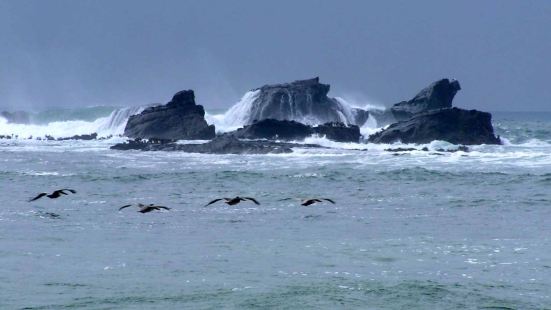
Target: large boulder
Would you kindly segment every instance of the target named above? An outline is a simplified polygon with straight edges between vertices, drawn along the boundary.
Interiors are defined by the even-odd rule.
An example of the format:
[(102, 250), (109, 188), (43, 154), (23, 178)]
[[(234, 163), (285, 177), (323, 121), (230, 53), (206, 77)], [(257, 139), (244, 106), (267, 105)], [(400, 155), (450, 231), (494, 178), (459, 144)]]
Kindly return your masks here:
[(124, 131), (124, 135), (131, 138), (181, 140), (211, 139), (215, 137), (215, 129), (213, 125), (208, 125), (204, 117), (205, 113), (203, 106), (196, 104), (193, 90), (187, 90), (176, 93), (168, 104), (148, 108), (139, 114), (130, 116)]
[(337, 122), (330, 122), (314, 127), (313, 131), (319, 135), (324, 136), (330, 140), (341, 142), (353, 142), (358, 143), (361, 136), (359, 127), (355, 125), (351, 125), (347, 126), (343, 123)]
[(398, 103), (392, 106), (390, 110), (392, 114), (397, 121), (405, 120), (417, 114), (439, 109), (447, 108), (451, 108), (453, 99), (455, 95), (461, 88), (459, 82), (455, 80), (442, 79), (431, 84), (422, 90), (411, 100)]
[(330, 122), (343, 122), (362, 125), (368, 117), (368, 112), (360, 109), (352, 109), (344, 105), (336, 99), (327, 96), (330, 89), (329, 85), (320, 83), (318, 77), (311, 79), (294, 81), (294, 82), (282, 84), (266, 85), (254, 90), (255, 94), (252, 102), (247, 104), (246, 109), (235, 109), (242, 113), (247, 113), (244, 117), (245, 125), (249, 125), (257, 121), (267, 119), (286, 120), (295, 121), (311, 125), (315, 125)]
[(456, 108), (447, 108), (428, 112), (416, 115), (408, 120), (399, 122), (391, 125), (386, 129), (370, 136), (368, 141), (374, 143), (391, 143), (399, 141), (406, 143), (415, 143), (419, 144), (428, 143), (435, 140), (441, 140), (456, 144), (472, 145), (479, 144), (501, 144), (499, 137), (495, 137), (490, 115), (492, 114), (475, 110), (467, 110)]
[(4, 111), (0, 113), (0, 117), (2, 117), (6, 119), (8, 123), (23, 124), (29, 124), (30, 122), (30, 117), (29, 113), (23, 111), (19, 111), (11, 112)]
[(246, 126), (228, 134), (240, 139), (257, 139), (280, 140), (292, 141), (293, 140), (302, 140), (314, 134), (324, 136), (328, 139), (340, 142), (359, 142), (360, 136), (360, 131), (358, 126), (352, 125), (348, 126), (340, 122), (330, 122), (313, 127), (294, 121), (270, 119), (265, 119)]
[(257, 139), (280, 140), (302, 140), (311, 135), (313, 132), (311, 127), (307, 125), (294, 121), (270, 119), (263, 119), (265, 120), (258, 121), (230, 133), (233, 136), (240, 139)]

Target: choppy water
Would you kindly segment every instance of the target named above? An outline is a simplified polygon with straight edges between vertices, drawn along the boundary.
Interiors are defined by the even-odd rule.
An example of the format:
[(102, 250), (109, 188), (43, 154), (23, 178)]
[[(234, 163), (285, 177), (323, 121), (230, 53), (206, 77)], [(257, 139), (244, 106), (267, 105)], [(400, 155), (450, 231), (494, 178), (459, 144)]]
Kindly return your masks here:
[[(318, 139), (309, 140), (336, 148), (328, 149), (297, 149), (289, 155), (206, 155), (156, 152), (148, 153), (112, 151), (107, 148), (117, 140), (82, 142), (0, 140), (0, 309), (59, 309), (72, 308), (107, 309), (255, 308), (484, 309), (551, 309), (551, 115), (495, 114), (496, 131), (510, 143), (503, 146), (478, 146), (468, 153), (407, 152), (400, 155), (384, 152), (385, 145), (338, 144)], [(259, 207), (253, 204), (201, 206), (213, 198), (233, 195), (254, 196), (262, 203)], [(132, 202), (157, 203), (174, 208), (169, 212), (141, 214), (129, 209), (117, 212), (119, 206)], [(75, 188), (79, 193), (54, 200), (25, 201), (39, 192), (61, 187)], [(299, 207), (297, 202), (280, 198), (313, 196), (333, 197), (338, 203)], [(429, 146), (433, 150), (447, 145), (437, 141)]]

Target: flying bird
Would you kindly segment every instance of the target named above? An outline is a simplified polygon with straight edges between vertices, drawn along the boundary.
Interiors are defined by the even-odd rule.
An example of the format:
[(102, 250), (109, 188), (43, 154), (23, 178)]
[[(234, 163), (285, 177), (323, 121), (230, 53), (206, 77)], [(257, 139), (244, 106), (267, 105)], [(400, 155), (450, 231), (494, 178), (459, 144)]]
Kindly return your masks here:
[[(164, 206), (158, 206), (153, 204), (145, 205), (140, 203), (136, 205), (135, 206), (139, 208), (140, 209), (136, 212), (145, 213), (147, 213), (155, 210), (160, 211), (161, 209), (168, 210), (172, 209)], [(119, 211), (123, 210), (122, 209), (130, 207), (134, 205), (130, 204), (128, 205), (126, 205), (119, 208)]]
[(310, 199), (307, 199), (302, 201), (301, 205), (304, 206), (308, 206), (313, 204), (318, 203), (325, 201), (327, 201), (333, 204), (335, 204), (334, 200), (327, 198), (314, 198)]
[(57, 190), (50, 194), (44, 192), (37, 195), (37, 196), (30, 200), (28, 201), (31, 202), (37, 200), (45, 196), (51, 199), (53, 199), (61, 197), (63, 195), (69, 195), (65, 192), (67, 191), (74, 194), (76, 193), (76, 191), (72, 189), (59, 189), (61, 190)]
[[(309, 206), (316, 203), (320, 203), (324, 201), (331, 202), (329, 203), (335, 204), (335, 201), (331, 199), (327, 198), (312, 198), (308, 199), (297, 199), (301, 201), (301, 205), (304, 206)], [(281, 201), (293, 199), (294, 198), (287, 198), (279, 200)]]
[(222, 200), (226, 200), (224, 202), (229, 205), (235, 205), (241, 202), (242, 201), (251, 201), (257, 205), (260, 205), (260, 203), (255, 199), (251, 197), (242, 197), (236, 196), (238, 197), (230, 198), (221, 198), (215, 199), (206, 204), (205, 207), (212, 204)]

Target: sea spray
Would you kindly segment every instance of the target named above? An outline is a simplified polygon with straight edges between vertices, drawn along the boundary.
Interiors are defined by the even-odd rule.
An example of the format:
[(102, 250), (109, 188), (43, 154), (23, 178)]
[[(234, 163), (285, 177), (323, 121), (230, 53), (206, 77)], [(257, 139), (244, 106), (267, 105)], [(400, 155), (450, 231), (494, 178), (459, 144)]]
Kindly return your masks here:
[[(206, 113), (205, 117), (208, 123), (215, 125), (217, 132), (226, 132), (231, 131), (246, 125), (254, 108), (254, 104), (260, 93), (260, 89), (248, 92), (234, 105), (225, 113), (214, 114)], [(355, 124), (358, 116), (359, 110), (365, 110), (369, 111), (373, 110), (380, 111), (384, 111), (384, 107), (368, 104), (362, 106), (351, 103), (345, 99), (340, 97), (336, 97), (338, 108), (337, 114), (341, 122), (348, 125)], [(296, 111), (291, 111), (294, 120), (309, 125), (318, 125), (324, 123), (311, 115), (303, 115)], [(366, 132), (374, 132), (378, 130), (377, 125), (377, 121), (370, 115), (366, 123), (362, 124), (362, 129)]]
[(101, 117), (92, 121), (78, 120), (72, 120), (54, 121), (44, 124), (16, 124), (8, 123), (6, 119), (0, 117), (0, 135), (14, 135), (20, 138), (40, 137), (51, 136), (55, 138), (68, 137), (76, 135), (82, 135), (86, 134), (97, 133), (99, 137), (104, 137), (112, 135), (119, 135), (123, 134), (126, 123), (131, 115), (137, 114), (144, 110), (144, 107), (129, 107), (117, 109), (111, 112), (110, 116)]
[(256, 90), (247, 92), (241, 99), (224, 114), (212, 114), (206, 113), (205, 117), (208, 124), (214, 124), (218, 132), (226, 132), (231, 131), (244, 126), (245, 125), (249, 115), (252, 108), (253, 103), (258, 97), (260, 90)]

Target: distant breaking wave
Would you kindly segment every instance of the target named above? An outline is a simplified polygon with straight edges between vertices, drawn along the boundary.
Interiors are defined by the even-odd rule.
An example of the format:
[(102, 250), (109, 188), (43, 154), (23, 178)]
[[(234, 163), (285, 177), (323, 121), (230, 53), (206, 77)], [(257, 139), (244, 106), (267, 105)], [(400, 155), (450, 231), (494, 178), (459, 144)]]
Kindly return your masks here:
[[(208, 123), (215, 125), (217, 132), (226, 132), (235, 130), (246, 125), (252, 110), (254, 102), (260, 94), (260, 89), (248, 92), (234, 105), (225, 113), (215, 114), (211, 114), (207, 112), (205, 117)], [(340, 97), (336, 98), (339, 105), (339, 113), (340, 121), (346, 124), (354, 124), (356, 117), (357, 109), (362, 109), (370, 111), (373, 110), (381, 111), (386, 108), (372, 105), (361, 106), (355, 105)], [(371, 133), (378, 130), (376, 118), (370, 117), (366, 123), (361, 126), (361, 132)], [(324, 123), (312, 116), (296, 116), (295, 120), (302, 123), (310, 125), (316, 125)], [(294, 115), (298, 115), (300, 113), (290, 113)]]
[[(108, 116), (100, 117), (93, 120), (85, 120), (79, 119), (67, 120), (63, 120), (67, 115), (62, 113), (60, 116), (61, 120), (54, 120), (46, 123), (30, 124), (16, 124), (8, 123), (6, 119), (0, 117), (0, 135), (14, 135), (20, 138), (39, 137), (51, 136), (55, 138), (70, 137), (75, 135), (79, 135), (97, 133), (99, 137), (105, 137), (113, 135), (120, 135), (124, 133), (124, 129), (130, 116), (142, 112), (146, 107), (128, 107), (113, 110)], [(82, 118), (86, 118), (85, 114)], [(97, 117), (96, 115), (91, 117)], [(54, 116), (50, 116), (52, 119)]]

